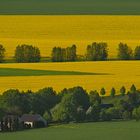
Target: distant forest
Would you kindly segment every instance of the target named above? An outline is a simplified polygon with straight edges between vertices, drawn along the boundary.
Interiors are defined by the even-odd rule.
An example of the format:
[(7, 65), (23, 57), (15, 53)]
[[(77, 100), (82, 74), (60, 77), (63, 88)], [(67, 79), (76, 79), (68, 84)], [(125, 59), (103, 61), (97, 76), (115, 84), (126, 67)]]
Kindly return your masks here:
[(0, 0), (0, 14), (24, 14), (43, 15), (49, 14), (56, 15), (70, 15), (88, 14), (92, 15), (93, 14), (99, 14), (104, 15), (102, 14), (121, 15), (139, 15), (140, 13), (140, 1), (138, 0)]

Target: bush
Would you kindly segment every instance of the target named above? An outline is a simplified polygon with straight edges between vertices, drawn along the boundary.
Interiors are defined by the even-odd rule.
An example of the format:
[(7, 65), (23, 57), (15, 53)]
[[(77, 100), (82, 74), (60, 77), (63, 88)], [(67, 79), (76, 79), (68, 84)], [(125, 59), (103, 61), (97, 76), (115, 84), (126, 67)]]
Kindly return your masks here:
[(102, 109), (100, 113), (100, 119), (103, 121), (111, 121), (112, 119), (112, 117), (110, 113), (106, 110)]
[(83, 122), (86, 118), (86, 113), (84, 109), (82, 108), (84, 107), (79, 106), (77, 109), (76, 122)]
[(131, 113), (128, 111), (124, 111), (122, 114), (122, 116), (123, 120), (127, 120), (131, 119)]
[(47, 111), (46, 111), (43, 116), (43, 118), (48, 122), (46, 123), (50, 123), (52, 120), (52, 118), (51, 113), (50, 113)]
[(96, 121), (94, 122), (99, 121), (100, 117), (100, 105), (98, 104), (94, 104), (94, 105), (89, 107), (89, 108), (86, 112), (86, 119), (89, 121)]
[(136, 108), (135, 108), (132, 113), (133, 118), (137, 121), (139, 121), (140, 119), (140, 107)]

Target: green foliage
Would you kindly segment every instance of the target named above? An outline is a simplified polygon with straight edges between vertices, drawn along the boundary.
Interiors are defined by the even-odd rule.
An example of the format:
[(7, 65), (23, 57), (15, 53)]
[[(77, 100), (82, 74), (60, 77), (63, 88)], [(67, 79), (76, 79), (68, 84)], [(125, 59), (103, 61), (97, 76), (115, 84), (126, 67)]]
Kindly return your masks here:
[(122, 117), (122, 113), (120, 108), (112, 107), (113, 108), (103, 109), (102, 109), (100, 113), (100, 117), (102, 121), (110, 121), (114, 119), (121, 119)]
[(99, 104), (97, 103), (92, 106), (90, 106), (86, 112), (86, 117), (88, 121), (99, 121), (100, 117), (100, 111), (101, 109)]
[(125, 120), (130, 120), (131, 118), (131, 112), (127, 111), (124, 111), (122, 114), (122, 118)]
[(8, 111), (9, 112), (14, 112), (16, 114), (22, 114), (24, 111), (24, 113), (28, 113), (30, 110), (30, 104), (28, 100), (29, 99), (29, 95), (23, 92), (18, 91), (20, 90), (16, 90), (10, 89), (12, 90), (8, 90), (4, 92), (2, 97), (1, 98), (1, 107), (2, 105), (4, 109), (5, 107)]
[(140, 60), (140, 46), (137, 46), (134, 51), (134, 59), (136, 60)]
[(108, 55), (107, 44), (108, 43), (101, 43), (103, 42), (99, 43), (94, 42), (92, 45), (88, 45), (87, 48), (87, 52), (86, 56), (88, 61), (102, 61), (107, 60)]
[(121, 119), (122, 117), (122, 113), (120, 109), (115, 107), (114, 107), (107, 109), (107, 113), (110, 114), (111, 119)]
[(76, 117), (76, 122), (81, 122), (85, 121), (86, 117), (86, 113), (84, 109), (82, 109), (84, 108), (80, 106), (77, 108)]
[(132, 59), (132, 49), (130, 47), (129, 48), (127, 44), (120, 43), (119, 45), (118, 52), (118, 59), (123, 60), (128, 60)]
[(31, 45), (26, 45), (25, 44), (17, 46), (15, 52), (15, 56), (16, 62), (24, 62), (22, 63), (29, 62), (40, 62), (41, 56), (40, 57), (40, 52), (39, 48), (35, 47)]
[(53, 121), (61, 122), (65, 122), (67, 123), (71, 121), (74, 121), (76, 117), (76, 110), (77, 108), (75, 104), (76, 104), (76, 102), (72, 95), (70, 94), (65, 96), (64, 96), (61, 102), (62, 103), (57, 104), (51, 111), (53, 119)]
[(50, 112), (46, 111), (43, 116), (43, 118), (48, 122), (46, 123), (50, 123), (52, 121), (52, 117)]
[(85, 111), (89, 106), (89, 100), (88, 95), (85, 90), (81, 87), (73, 87), (75, 88), (66, 89), (62, 91), (61, 102), (54, 107), (51, 112), (52, 112), (53, 120), (56, 121), (68, 122), (73, 121), (77, 121), (77, 122), (81, 121), (85, 119)]
[(136, 107), (133, 111), (133, 115), (132, 113), (134, 119), (137, 121), (139, 121), (140, 119), (140, 107), (137, 108)]
[(103, 109), (102, 109), (100, 113), (100, 119), (103, 121), (111, 121), (112, 119), (111, 115), (110, 114), (107, 110)]
[(3, 118), (5, 114), (5, 112), (3, 108), (0, 108), (0, 123)]
[(136, 93), (136, 89), (137, 90), (135, 85), (133, 84), (130, 89), (130, 92), (134, 93), (135, 91)]
[(116, 92), (115, 88), (112, 88), (110, 94), (111, 97), (114, 97), (116, 93)]
[(38, 113), (42, 115), (43, 115), (46, 110), (48, 111), (55, 106), (58, 102), (58, 98), (55, 91), (54, 92), (53, 88), (49, 87), (47, 88), (45, 88), (40, 90), (35, 93), (35, 94), (36, 95), (32, 94), (31, 103), (32, 101), (31, 105), (32, 103), (31, 109), (34, 113)]
[(123, 85), (120, 90), (120, 94), (123, 96), (124, 96), (126, 92), (126, 89)]
[(89, 101), (91, 106), (97, 103), (100, 104), (101, 104), (101, 98), (98, 92), (96, 90), (94, 91), (90, 91), (89, 96)]
[(72, 61), (76, 61), (77, 57), (76, 52), (76, 45), (72, 45), (71, 47), (64, 48), (58, 47), (54, 47), (52, 51), (52, 55), (51, 55), (53, 63), (54, 62), (59, 62)]
[(79, 107), (80, 106), (84, 108), (85, 109), (87, 109), (89, 106), (89, 99), (88, 94), (83, 88), (78, 86), (79, 87), (76, 87), (68, 89), (68, 94), (71, 94), (75, 100), (76, 102), (76, 106)]
[(0, 62), (1, 64), (4, 60), (6, 50), (5, 49), (3, 46), (3, 45), (0, 44)]
[(101, 88), (100, 93), (100, 95), (104, 96), (106, 93), (105, 88)]

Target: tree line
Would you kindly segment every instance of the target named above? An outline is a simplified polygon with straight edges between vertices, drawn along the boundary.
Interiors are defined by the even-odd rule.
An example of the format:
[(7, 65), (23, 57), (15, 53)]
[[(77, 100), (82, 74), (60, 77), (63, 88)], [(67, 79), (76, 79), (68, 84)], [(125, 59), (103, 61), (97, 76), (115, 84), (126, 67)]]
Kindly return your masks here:
[[(21, 63), (28, 62), (28, 63), (33, 62), (40, 62), (41, 60), (41, 53), (39, 48), (31, 45), (22, 44), (17, 46), (15, 51), (14, 58), (15, 62)], [(108, 55), (108, 44), (103, 42), (93, 42), (92, 44), (87, 46), (85, 55), (82, 60), (85, 61), (104, 61), (109, 60)], [(58, 47), (54, 47), (52, 50), (50, 60), (53, 62), (69, 62), (80, 61), (80, 59), (77, 54), (77, 47), (76, 45), (72, 45), (72, 46), (66, 48)], [(137, 46), (134, 50), (134, 52), (128, 45), (124, 43), (121, 43), (118, 45), (116, 61), (117, 60), (140, 60), (140, 46)], [(0, 45), (0, 63), (4, 62), (5, 58), (5, 54), (6, 50), (3, 46), (4, 45)]]
[(103, 96), (107, 93), (103, 87), (99, 92), (95, 90), (88, 92), (81, 87), (75, 87), (67, 89), (67, 88), (63, 89), (61, 92), (57, 93), (54, 89), (50, 87), (42, 89), (36, 92), (33, 92), (29, 90), (25, 92), (24, 91), (20, 92), (19, 90), (11, 89), (6, 91), (0, 95), (0, 123), (3, 116), (7, 113), (13, 113), (19, 116), (26, 114), (40, 114), (46, 119), (48, 123), (58, 123), (81, 122), (95, 122), (100, 121), (123, 120), (130, 120), (134, 119), (138, 121), (140, 118), (140, 90), (137, 89), (135, 85), (132, 85), (128, 93), (123, 85), (120, 90), (120, 94), (116, 96), (116, 91), (113, 87), (110, 92), (110, 96)]

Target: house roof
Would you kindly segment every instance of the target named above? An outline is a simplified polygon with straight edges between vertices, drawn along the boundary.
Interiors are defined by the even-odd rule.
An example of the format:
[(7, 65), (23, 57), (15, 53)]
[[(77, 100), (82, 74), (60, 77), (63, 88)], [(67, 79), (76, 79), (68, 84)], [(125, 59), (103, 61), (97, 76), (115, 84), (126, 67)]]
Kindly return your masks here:
[(40, 121), (44, 121), (44, 119), (38, 114), (33, 115), (31, 114), (24, 114), (20, 119), (22, 120), (20, 121), (27, 122), (31, 122)]

